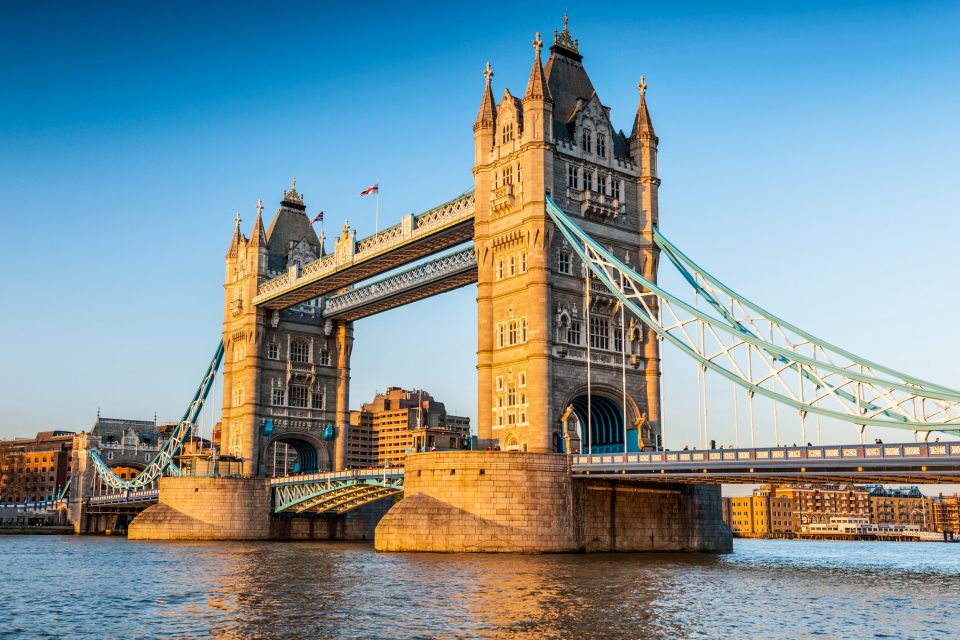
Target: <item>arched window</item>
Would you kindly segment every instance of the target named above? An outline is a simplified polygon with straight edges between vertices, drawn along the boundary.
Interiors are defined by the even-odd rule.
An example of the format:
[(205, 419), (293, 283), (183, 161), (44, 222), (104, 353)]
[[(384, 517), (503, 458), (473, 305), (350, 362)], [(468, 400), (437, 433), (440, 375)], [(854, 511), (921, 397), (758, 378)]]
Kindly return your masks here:
[(290, 357), (291, 361), (296, 362), (309, 362), (309, 345), (304, 341), (296, 340), (291, 344)]

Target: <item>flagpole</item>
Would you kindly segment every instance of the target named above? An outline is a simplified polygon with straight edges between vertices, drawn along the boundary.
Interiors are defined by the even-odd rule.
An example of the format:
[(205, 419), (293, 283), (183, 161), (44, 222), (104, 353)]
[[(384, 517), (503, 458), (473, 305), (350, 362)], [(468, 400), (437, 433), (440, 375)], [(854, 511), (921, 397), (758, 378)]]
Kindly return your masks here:
[(376, 200), (375, 223), (375, 235), (379, 230), (379, 179), (377, 179), (376, 183)]

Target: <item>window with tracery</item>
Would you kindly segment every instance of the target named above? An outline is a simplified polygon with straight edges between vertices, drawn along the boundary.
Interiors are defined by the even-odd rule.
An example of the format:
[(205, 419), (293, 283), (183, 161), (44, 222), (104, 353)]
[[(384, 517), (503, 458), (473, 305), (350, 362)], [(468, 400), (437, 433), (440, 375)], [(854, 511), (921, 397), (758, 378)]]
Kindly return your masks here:
[(309, 362), (309, 345), (304, 341), (296, 340), (292, 342), (290, 349), (290, 360), (294, 362)]

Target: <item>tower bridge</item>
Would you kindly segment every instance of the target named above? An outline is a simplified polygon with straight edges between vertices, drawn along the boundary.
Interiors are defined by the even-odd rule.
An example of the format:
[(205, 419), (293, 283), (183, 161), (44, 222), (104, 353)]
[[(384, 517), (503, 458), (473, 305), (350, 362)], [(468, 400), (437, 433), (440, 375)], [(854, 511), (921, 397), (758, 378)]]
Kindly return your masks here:
[[(301, 535), (348, 535), (353, 522), (377, 523), (377, 547), (385, 550), (538, 551), (665, 549), (723, 551), (730, 547), (729, 531), (720, 523), (719, 483), (779, 478), (906, 478), (934, 481), (956, 478), (960, 451), (898, 445), (897, 456), (885, 446), (876, 457), (864, 445), (867, 428), (884, 427), (926, 437), (933, 432), (960, 433), (960, 392), (894, 370), (825, 342), (761, 308), (707, 272), (664, 236), (659, 225), (658, 145), (643, 75), (629, 133), (615, 127), (584, 66), (579, 44), (563, 23), (543, 64), (539, 33), (534, 40), (532, 65), (522, 97), (505, 89), (497, 101), (489, 62), (474, 123), (473, 189), (364, 239), (346, 224), (327, 253), (326, 238), (315, 235), (294, 182), (267, 228), (260, 203), (250, 237), (242, 233), (239, 213), (227, 254), (222, 335), (216, 354), (177, 432), (138, 478), (121, 481), (103, 464), (95, 469), (117, 493), (148, 489), (159, 479), (159, 502), (132, 523), (133, 537), (276, 537), (276, 527)], [(353, 321), (476, 282), (479, 451), (409, 454), (404, 470), (346, 471)], [(702, 442), (707, 442), (707, 377), (730, 385), (748, 407), (751, 448), (712, 452), (666, 452), (663, 444), (661, 345), (678, 349), (699, 372)], [(222, 359), (221, 454), (239, 461), (238, 478), (186, 477), (175, 461), (202, 408)], [(757, 448), (753, 401), (762, 399), (797, 413), (804, 442), (809, 418), (820, 446), (820, 419), (857, 428), (860, 444), (837, 447)], [(271, 463), (281, 442), (295, 449), (304, 475), (291, 477)], [(661, 258), (682, 277), (683, 288), (668, 292), (657, 281)], [(324, 517), (330, 528), (306, 528), (298, 517)], [(830, 425), (827, 440), (848, 441)]]

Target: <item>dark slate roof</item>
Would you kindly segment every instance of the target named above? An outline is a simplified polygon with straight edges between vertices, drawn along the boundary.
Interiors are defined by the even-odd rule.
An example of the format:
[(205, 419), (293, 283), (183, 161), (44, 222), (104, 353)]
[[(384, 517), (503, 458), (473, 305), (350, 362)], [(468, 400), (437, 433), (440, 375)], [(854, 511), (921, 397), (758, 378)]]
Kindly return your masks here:
[(303, 206), (284, 201), (270, 225), (266, 233), (269, 258), (268, 263), (268, 269), (275, 271), (281, 271), (287, 269), (287, 257), (292, 243), (297, 244), (303, 239), (313, 248), (315, 255), (319, 257), (321, 252), (319, 240), (307, 217)]
[(567, 124), (574, 114), (577, 106), (577, 99), (589, 100), (596, 92), (581, 62), (582, 57), (558, 45), (553, 45), (550, 49), (551, 54), (546, 64), (545, 73), (549, 90), (553, 100), (554, 134), (565, 137), (570, 137)]

